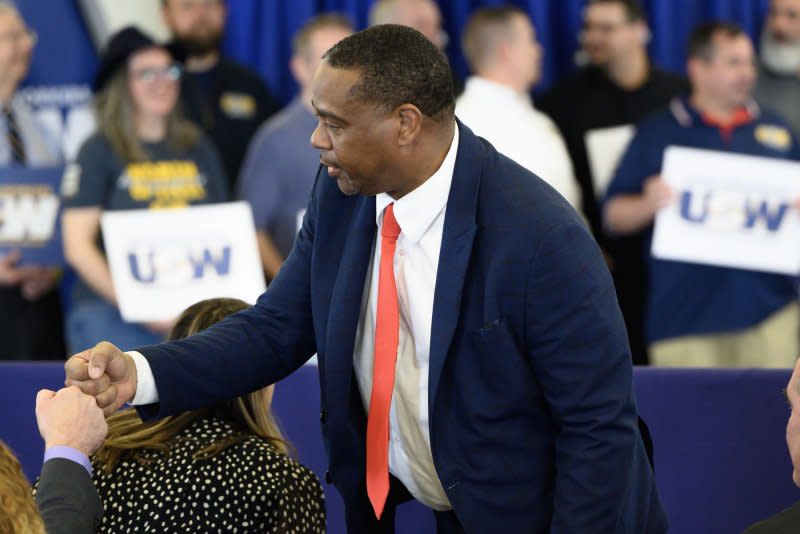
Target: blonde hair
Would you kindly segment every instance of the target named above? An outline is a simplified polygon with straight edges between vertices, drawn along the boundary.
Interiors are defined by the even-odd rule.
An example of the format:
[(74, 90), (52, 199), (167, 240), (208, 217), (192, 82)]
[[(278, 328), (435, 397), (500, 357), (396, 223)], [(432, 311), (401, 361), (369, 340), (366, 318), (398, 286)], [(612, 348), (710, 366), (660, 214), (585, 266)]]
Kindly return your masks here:
[[(280, 452), (287, 455), (293, 452), (271, 411), (269, 403), (271, 388), (267, 387), (219, 406), (184, 412), (176, 416), (169, 416), (157, 421), (143, 422), (133, 408), (115, 414), (108, 418), (108, 434), (101, 448), (96, 452), (95, 457), (110, 473), (127, 453), (141, 464), (148, 464), (142, 450), (154, 450), (168, 454), (177, 435), (194, 422), (207, 417), (219, 417), (234, 423), (237, 431), (194, 453), (193, 458), (197, 460), (208, 459), (222, 451), (253, 436), (257, 436), (266, 440)], [(196, 333), (249, 306), (244, 302), (237, 299), (218, 298), (199, 302), (185, 310), (171, 331), (169, 339), (180, 339)]]
[[(126, 163), (146, 161), (150, 159), (144, 149), (136, 129), (135, 108), (129, 88), (129, 77), (127, 64), (117, 69), (103, 89), (96, 94), (94, 105), (99, 131), (106, 137), (115, 153)], [(182, 117), (176, 106), (167, 117), (166, 143), (174, 150), (184, 153), (197, 145), (201, 131), (193, 124)]]
[(32, 496), (30, 486), (22, 471), (20, 463), (8, 447), (0, 440), (0, 531), (4, 534), (45, 534), (45, 528), (38, 509)]

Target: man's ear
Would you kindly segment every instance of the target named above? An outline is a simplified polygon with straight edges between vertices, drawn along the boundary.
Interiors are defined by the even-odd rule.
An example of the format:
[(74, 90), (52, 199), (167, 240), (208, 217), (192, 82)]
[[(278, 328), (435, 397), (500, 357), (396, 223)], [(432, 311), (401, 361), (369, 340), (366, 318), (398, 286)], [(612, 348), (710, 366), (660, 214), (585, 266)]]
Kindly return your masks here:
[(686, 69), (689, 79), (694, 83), (695, 79), (696, 81), (701, 74), (706, 62), (702, 59), (697, 57), (692, 57), (687, 60)]
[(310, 83), (310, 79), (313, 74), (309, 75), (307, 66), (302, 58), (293, 55), (290, 59), (289, 64), (289, 69), (296, 82), (302, 87)]
[(424, 115), (417, 107), (412, 104), (402, 104), (396, 110), (399, 121), (398, 142), (400, 146), (407, 146), (413, 143), (421, 132)]
[(642, 21), (638, 21), (636, 24), (637, 35), (641, 44), (645, 46), (649, 44), (652, 36), (649, 27), (646, 22)]

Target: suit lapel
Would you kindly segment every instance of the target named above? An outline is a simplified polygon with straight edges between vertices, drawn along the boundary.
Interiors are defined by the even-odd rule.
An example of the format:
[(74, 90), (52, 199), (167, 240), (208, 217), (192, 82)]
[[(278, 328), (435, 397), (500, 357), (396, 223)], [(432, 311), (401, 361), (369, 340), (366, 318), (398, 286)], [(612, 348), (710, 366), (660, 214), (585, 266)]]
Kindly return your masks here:
[(353, 354), (356, 332), (365, 284), (365, 278), (371, 259), (371, 254), (376, 231), (374, 197), (362, 197), (359, 201), (349, 229), (341, 256), (338, 272), (332, 294), (326, 336), (326, 373), (328, 377), (327, 384), (329, 399), (349, 399), (353, 369)]
[(475, 235), (477, 230), (476, 219), (478, 193), (481, 173), (481, 162), (479, 156), (482, 149), (473, 133), (458, 121), (460, 139), (452, 184), (447, 204), (434, 298), (429, 363), (428, 405), (429, 415), (433, 412), (437, 390), (448, 351), (459, 319), (462, 288), (468, 267)]

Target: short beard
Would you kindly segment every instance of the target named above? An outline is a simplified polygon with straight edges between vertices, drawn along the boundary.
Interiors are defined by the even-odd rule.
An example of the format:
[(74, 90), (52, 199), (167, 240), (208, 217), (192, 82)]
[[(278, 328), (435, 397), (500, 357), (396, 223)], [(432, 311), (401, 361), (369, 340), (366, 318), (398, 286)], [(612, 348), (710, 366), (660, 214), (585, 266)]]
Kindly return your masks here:
[(800, 41), (782, 42), (775, 39), (771, 31), (766, 27), (762, 33), (761, 44), (761, 58), (765, 66), (771, 71), (777, 74), (784, 75), (796, 75), (800, 76)]
[(360, 194), (360, 188), (359, 188), (354, 184), (353, 183), (349, 176), (350, 175), (345, 175), (344, 177), (348, 184), (349, 184), (350, 189), (351, 190), (347, 192), (343, 191), (344, 194), (348, 196), (355, 196), (359, 194)]
[(188, 35), (176, 37), (177, 44), (183, 48), (190, 57), (203, 56), (213, 52), (219, 51), (224, 35), (220, 30), (219, 32), (210, 33), (200, 37), (192, 35)]

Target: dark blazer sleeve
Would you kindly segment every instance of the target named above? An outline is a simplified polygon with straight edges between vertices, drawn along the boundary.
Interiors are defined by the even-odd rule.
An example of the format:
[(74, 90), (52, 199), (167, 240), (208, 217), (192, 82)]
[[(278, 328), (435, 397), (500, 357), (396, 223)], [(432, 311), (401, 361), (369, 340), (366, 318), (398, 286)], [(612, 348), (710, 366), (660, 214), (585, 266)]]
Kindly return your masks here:
[(632, 364), (624, 326), (609, 273), (605, 268), (599, 249), (586, 230), (578, 224), (567, 222), (550, 228), (532, 259), (526, 293), (526, 334), (530, 360), (547, 401), (556, 429), (556, 452), (554, 508), (551, 532), (649, 532), (645, 526), (626, 525), (627, 530), (619, 527), (627, 521), (624, 515), (633, 493), (653, 491), (651, 474), (642, 470), (647, 469), (644, 449), (636, 427), (636, 411), (632, 388)]
[(743, 534), (782, 534), (800, 532), (800, 501), (789, 508), (764, 521), (754, 524), (747, 529)]
[(137, 349), (148, 361), (154, 375), (159, 397), (159, 404), (137, 407), (139, 414), (145, 419), (158, 418), (188, 410), (209, 406), (253, 391), (283, 379), (305, 363), (316, 351), (311, 305), (311, 268), (316, 210), (316, 185), (293, 249), (277, 277), (253, 307), (232, 316), (208, 329), (186, 339)]
[(103, 514), (102, 503), (88, 473), (84, 467), (67, 459), (55, 458), (48, 461), (43, 465), (35, 499), (39, 508), (48, 534), (84, 534), (94, 532)]

